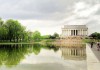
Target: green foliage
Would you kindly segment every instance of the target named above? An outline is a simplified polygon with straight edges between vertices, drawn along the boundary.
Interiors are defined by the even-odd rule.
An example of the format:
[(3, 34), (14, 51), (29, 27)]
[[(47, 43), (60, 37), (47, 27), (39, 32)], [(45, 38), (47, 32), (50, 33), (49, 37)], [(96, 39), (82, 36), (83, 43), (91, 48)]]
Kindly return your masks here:
[(0, 42), (28, 42), (29, 40), (29, 42), (33, 40), (38, 42), (42, 40), (43, 39), (55, 39), (59, 38), (59, 34), (55, 33), (52, 35), (47, 35), (41, 36), (41, 33), (38, 31), (36, 31), (33, 33), (29, 31), (26, 31), (24, 26), (23, 26), (16, 20), (10, 19), (4, 22), (0, 17)]
[(10, 19), (5, 22), (1, 19), (0, 20), (0, 41), (6, 41), (15, 42), (19, 42), (29, 40), (28, 37), (29, 39), (29, 35), (27, 34), (29, 34), (26, 30), (25, 32), (25, 27), (20, 24), (17, 20)]
[(87, 43), (91, 43), (93, 41), (90, 39), (83, 39), (83, 42)]
[(95, 32), (93, 33), (90, 35), (89, 34), (89, 38), (84, 39), (83, 41), (87, 43), (89, 43), (94, 42), (94, 43), (99, 41), (100, 39), (100, 33)]
[(51, 35), (50, 35), (49, 39), (55, 39), (55, 36)]
[(55, 38), (59, 38), (59, 34), (58, 33), (54, 33), (54, 35), (53, 35)]
[(96, 33), (92, 33), (89, 37), (93, 38), (94, 39), (100, 39), (100, 33), (94, 32)]
[[(17, 65), (21, 60), (25, 58), (25, 54), (28, 54), (30, 52), (26, 49), (30, 48), (26, 45), (20, 45), (22, 44), (18, 45), (12, 44), (14, 45), (0, 45), (0, 65), (4, 65), (4, 63), (7, 67), (11, 67), (13, 65)], [(26, 47), (23, 47), (24, 46)]]
[(39, 31), (35, 31), (33, 34), (33, 40), (38, 41), (40, 41), (41, 37), (41, 35)]
[(3, 25), (1, 28), (0, 26), (0, 40), (3, 40), (7, 38), (8, 31), (7, 28), (6, 29)]
[(58, 33), (54, 33), (54, 34), (49, 36), (49, 39), (55, 39), (59, 38), (59, 34)]
[(49, 39), (50, 35), (43, 35), (45, 36), (41, 36), (41, 39)]
[(0, 18), (0, 27), (3, 25), (4, 21)]
[(35, 55), (38, 55), (39, 54), (41, 49), (41, 45), (39, 44), (33, 44), (33, 51)]

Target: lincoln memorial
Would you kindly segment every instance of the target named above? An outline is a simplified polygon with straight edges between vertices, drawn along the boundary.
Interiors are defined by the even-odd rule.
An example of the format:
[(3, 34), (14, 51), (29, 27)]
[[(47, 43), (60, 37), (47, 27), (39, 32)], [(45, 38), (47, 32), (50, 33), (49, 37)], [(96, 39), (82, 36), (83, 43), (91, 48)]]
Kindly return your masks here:
[(86, 25), (64, 25), (64, 29), (63, 27), (62, 30), (61, 38), (64, 38), (70, 36), (80, 36), (84, 37), (88, 35), (88, 29)]

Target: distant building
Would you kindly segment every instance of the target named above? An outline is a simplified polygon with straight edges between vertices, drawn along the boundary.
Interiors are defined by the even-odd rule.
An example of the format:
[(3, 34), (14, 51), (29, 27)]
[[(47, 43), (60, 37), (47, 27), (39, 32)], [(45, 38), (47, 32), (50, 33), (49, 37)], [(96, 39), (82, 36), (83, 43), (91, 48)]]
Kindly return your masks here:
[(80, 36), (84, 37), (88, 35), (88, 27), (87, 29), (86, 25), (64, 25), (64, 29), (63, 27), (62, 30), (61, 38), (65, 38), (71, 36)]

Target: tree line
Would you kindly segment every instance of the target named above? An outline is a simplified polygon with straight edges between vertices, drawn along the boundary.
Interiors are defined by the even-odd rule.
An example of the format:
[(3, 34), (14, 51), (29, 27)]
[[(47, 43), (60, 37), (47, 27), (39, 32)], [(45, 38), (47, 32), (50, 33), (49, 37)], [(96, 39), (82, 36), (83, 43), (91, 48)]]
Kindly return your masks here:
[(88, 36), (93, 39), (100, 39), (100, 33), (96, 32), (93, 33)]
[(30, 41), (34, 40), (34, 41), (42, 39), (54, 39), (59, 38), (59, 34), (57, 33), (52, 34), (54, 35), (45, 35), (41, 36), (41, 33), (38, 31), (32, 32), (28, 31), (27, 32), (25, 27), (21, 25), (21, 23), (16, 20), (11, 19), (4, 21), (0, 18), (0, 42), (23, 42)]
[(29, 39), (29, 35), (27, 30), (26, 32), (24, 25), (23, 27), (17, 20), (10, 19), (4, 22), (1, 18), (0, 21), (0, 41), (3, 42), (1, 41), (5, 42), (4, 41), (14, 42), (18, 42), (25, 41)]
[(34, 31), (36, 32), (33, 32), (33, 40), (38, 41), (38, 40), (49, 39), (59, 39), (59, 34), (55, 32), (53, 35), (40, 35), (42, 34), (38, 31)]

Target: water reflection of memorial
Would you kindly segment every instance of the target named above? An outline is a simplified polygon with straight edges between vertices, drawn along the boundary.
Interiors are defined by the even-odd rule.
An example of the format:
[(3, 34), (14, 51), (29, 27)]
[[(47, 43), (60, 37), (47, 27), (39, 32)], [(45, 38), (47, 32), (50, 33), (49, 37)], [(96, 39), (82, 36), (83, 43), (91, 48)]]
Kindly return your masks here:
[(63, 46), (60, 48), (62, 53), (62, 59), (63, 57), (66, 61), (66, 59), (75, 60), (85, 60), (86, 58), (86, 49), (85, 44), (76, 44), (78, 45), (73, 44), (73, 46), (71, 45), (72, 46), (68, 46), (64, 47), (66, 46), (63, 47)]
[(11, 65), (18, 65), (24, 58), (25, 60), (25, 56), (29, 54), (34, 53), (34, 55), (38, 55), (41, 51), (42, 49), (49, 50), (47, 51), (52, 50), (56, 52), (59, 50), (60, 47), (60, 51), (62, 52), (62, 55), (61, 56), (65, 59), (77, 59), (77, 60), (81, 59), (85, 59), (86, 55), (85, 50), (85, 45), (81, 44), (83, 45), (73, 45), (72, 47), (72, 43), (69, 47), (67, 44), (66, 48), (64, 45), (64, 47), (60, 45), (58, 46), (59, 45), (49, 44), (42, 45), (40, 44), (11, 44), (7, 45), (0, 45), (0, 66), (4, 65), (8, 67), (10, 66), (11, 68)]

